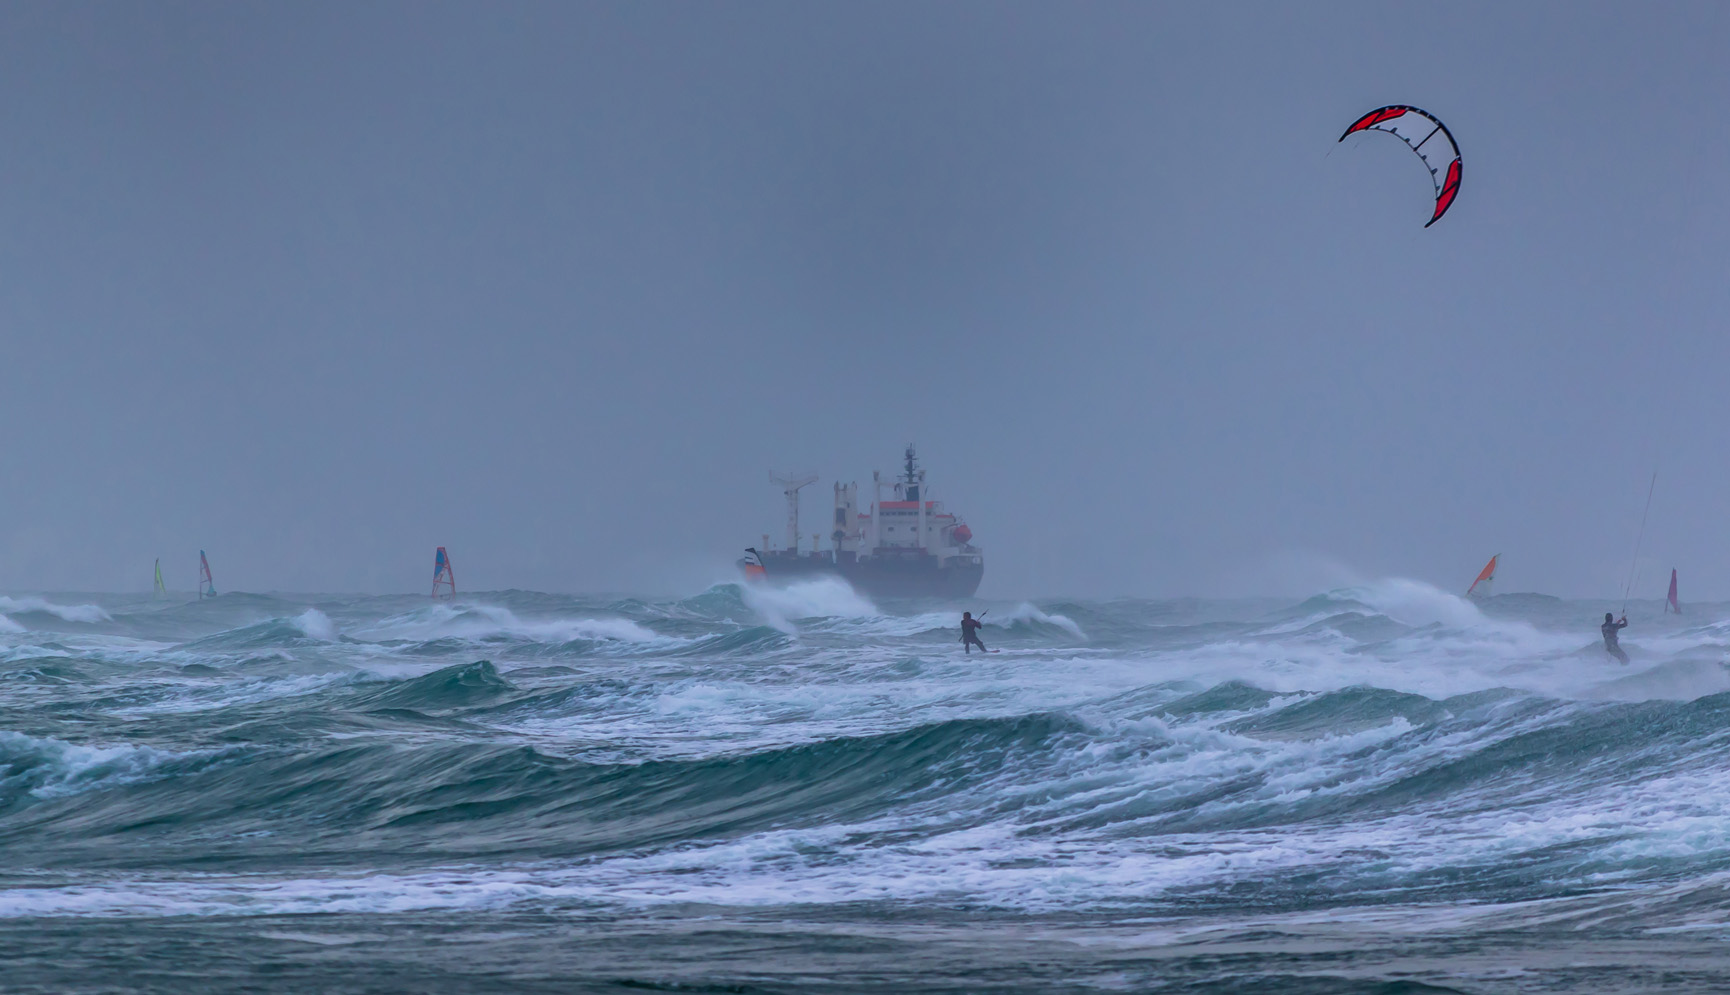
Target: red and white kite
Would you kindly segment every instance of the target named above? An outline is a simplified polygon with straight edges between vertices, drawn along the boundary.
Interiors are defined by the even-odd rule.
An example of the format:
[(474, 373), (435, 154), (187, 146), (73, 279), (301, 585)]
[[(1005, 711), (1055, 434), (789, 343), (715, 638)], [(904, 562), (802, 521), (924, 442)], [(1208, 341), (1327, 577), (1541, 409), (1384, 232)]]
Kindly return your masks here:
[(1449, 209), (1457, 194), (1461, 178), (1461, 159), (1458, 147), (1448, 129), (1441, 121), (1422, 109), (1404, 105), (1391, 105), (1370, 112), (1353, 123), (1340, 138), (1342, 142), (1353, 133), (1369, 130), (1386, 132), (1404, 141), (1420, 158), (1429, 170), (1436, 192), (1434, 214), (1425, 227), (1432, 225)]

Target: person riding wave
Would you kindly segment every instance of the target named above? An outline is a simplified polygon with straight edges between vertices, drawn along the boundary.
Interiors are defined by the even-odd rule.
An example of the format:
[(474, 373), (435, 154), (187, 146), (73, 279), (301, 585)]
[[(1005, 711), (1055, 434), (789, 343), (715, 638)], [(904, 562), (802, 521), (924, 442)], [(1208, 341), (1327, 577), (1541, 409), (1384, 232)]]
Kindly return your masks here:
[(1614, 619), (1613, 613), (1605, 612), (1604, 623), (1600, 626), (1606, 652), (1617, 659), (1623, 664), (1630, 663), (1627, 654), (1619, 647), (1619, 630), (1628, 625), (1625, 615), (1619, 620)]
[(970, 655), (972, 646), (977, 646), (984, 652), (989, 652), (978, 636), (978, 631), (982, 626), (982, 622), (972, 617), (970, 612), (964, 611), (961, 622), (962, 634), (962, 640), (966, 653)]

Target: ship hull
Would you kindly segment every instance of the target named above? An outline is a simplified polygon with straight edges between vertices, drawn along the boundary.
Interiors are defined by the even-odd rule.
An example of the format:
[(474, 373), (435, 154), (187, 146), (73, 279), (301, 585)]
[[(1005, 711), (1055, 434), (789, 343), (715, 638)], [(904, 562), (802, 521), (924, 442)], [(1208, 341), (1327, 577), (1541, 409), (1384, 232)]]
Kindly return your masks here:
[(770, 582), (785, 582), (824, 576), (838, 576), (858, 591), (874, 598), (916, 598), (961, 599), (973, 597), (982, 580), (983, 564), (979, 557), (953, 557), (947, 566), (939, 567), (935, 557), (894, 556), (865, 558), (837, 563), (826, 557), (790, 557), (769, 555), (763, 558), (764, 578)]

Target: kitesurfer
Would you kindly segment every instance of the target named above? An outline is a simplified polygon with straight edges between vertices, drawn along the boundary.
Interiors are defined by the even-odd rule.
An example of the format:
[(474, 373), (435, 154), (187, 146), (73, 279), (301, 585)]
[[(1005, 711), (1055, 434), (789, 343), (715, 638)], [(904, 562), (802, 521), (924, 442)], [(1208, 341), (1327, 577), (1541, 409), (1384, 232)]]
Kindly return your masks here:
[(1619, 647), (1619, 630), (1628, 625), (1625, 615), (1619, 620), (1615, 620), (1613, 613), (1606, 612), (1604, 622), (1601, 626), (1605, 649), (1612, 656), (1619, 660), (1623, 664), (1629, 664), (1629, 656)]
[(961, 623), (963, 644), (966, 653), (970, 655), (972, 647), (976, 645), (984, 652), (989, 652), (978, 636), (978, 631), (982, 626), (982, 622), (972, 617), (970, 612), (964, 611)]

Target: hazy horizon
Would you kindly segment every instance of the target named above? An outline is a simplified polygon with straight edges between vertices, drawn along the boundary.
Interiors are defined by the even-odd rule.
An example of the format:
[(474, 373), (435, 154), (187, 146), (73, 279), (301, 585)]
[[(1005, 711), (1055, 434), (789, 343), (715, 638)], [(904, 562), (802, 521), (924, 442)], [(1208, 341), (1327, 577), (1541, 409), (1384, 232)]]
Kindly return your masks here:
[[(1727, 194), (1714, 177), (1730, 137), (1703, 124), (1724, 101), (1729, 12), (1717, 5), (1461, 5), (1440, 21), (1431, 8), (958, 4), (680, 6), (170, 3), (135, 7), (21, 6), (0, 13), (0, 316), (9, 473), (0, 493), (0, 590), (147, 590), (157, 556), (171, 588), (190, 589), (198, 548), (209, 551), (219, 590), (412, 592), (429, 584), (434, 546), (449, 548), (461, 589), (693, 593), (728, 577), (740, 549), (782, 529), (783, 503), (768, 471), (815, 470), (801, 520), (822, 521), (831, 483), (893, 473), (906, 442), (917, 443), (935, 497), (966, 518), (987, 558), (981, 598), (1311, 595), (1361, 578), (1410, 577), (1461, 594), (1491, 553), (1505, 555), (1499, 590), (1620, 599), (1653, 469), (1658, 473), (1635, 596), (1657, 598), (1677, 567), (1685, 601), (1730, 597), (1724, 414)], [(1458, 202), (1432, 228), (1430, 182), (1408, 149), (1383, 134), (1335, 140), (1362, 113), (1390, 102), (1424, 106), (1450, 125), (1466, 167)]]

